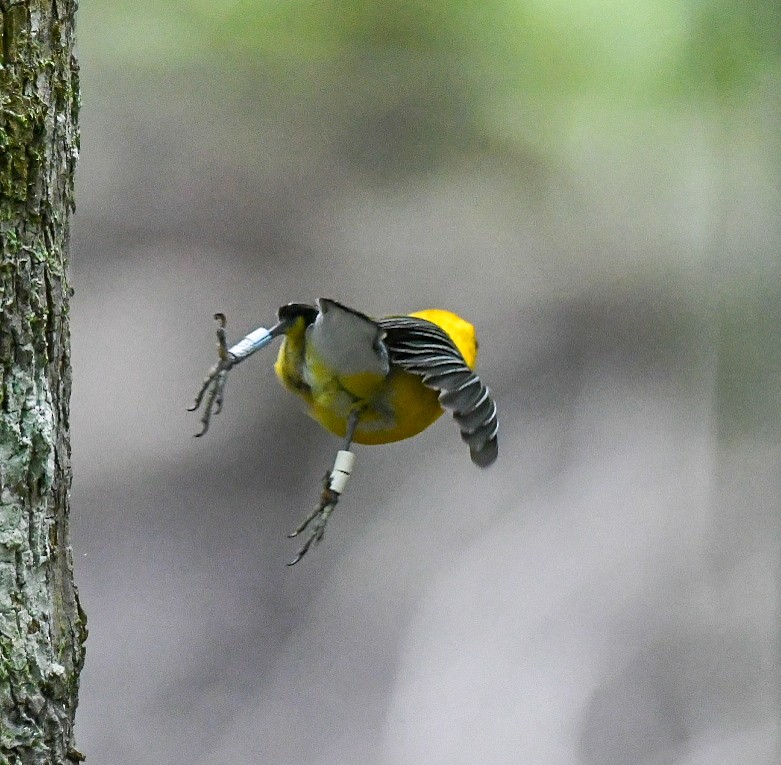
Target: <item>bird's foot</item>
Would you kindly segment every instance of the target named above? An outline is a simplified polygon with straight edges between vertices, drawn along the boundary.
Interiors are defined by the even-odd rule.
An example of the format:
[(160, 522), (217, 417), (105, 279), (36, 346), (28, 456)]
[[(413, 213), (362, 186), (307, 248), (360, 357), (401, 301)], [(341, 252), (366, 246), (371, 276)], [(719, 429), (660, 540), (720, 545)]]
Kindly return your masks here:
[(313, 544), (317, 544), (323, 539), (327, 522), (338, 502), (340, 494), (331, 488), (332, 474), (330, 470), (324, 476), (324, 486), (319, 504), (313, 512), (309, 514), (295, 530), (289, 534), (289, 538), (296, 537), (309, 527), (310, 533), (306, 541), (295, 557), (287, 565), (292, 566), (299, 562), (308, 551)]
[(213, 316), (218, 322), (217, 336), (218, 360), (212, 367), (207, 374), (192, 406), (188, 407), (188, 411), (196, 411), (205, 399), (204, 411), (201, 418), (202, 428), (200, 432), (196, 433), (196, 437), (200, 437), (207, 432), (212, 414), (217, 414), (221, 411), (228, 372), (235, 363), (235, 359), (228, 350), (225, 336), (226, 316), (221, 313), (217, 313)]
[(310, 535), (298, 554), (288, 565), (295, 565), (307, 552), (312, 545), (320, 542), (324, 535), (326, 524), (349, 480), (355, 461), (355, 454), (349, 450), (349, 438), (344, 448), (338, 452), (332, 469), (325, 474), (320, 502), (313, 512), (288, 536), (292, 538), (303, 532), (311, 524)]

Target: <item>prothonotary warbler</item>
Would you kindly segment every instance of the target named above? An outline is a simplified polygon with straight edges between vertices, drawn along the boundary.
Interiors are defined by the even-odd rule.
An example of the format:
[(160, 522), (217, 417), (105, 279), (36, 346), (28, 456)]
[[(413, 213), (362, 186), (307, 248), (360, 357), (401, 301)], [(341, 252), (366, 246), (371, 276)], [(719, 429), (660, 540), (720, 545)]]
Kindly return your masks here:
[(310, 535), (290, 565), (297, 563), (314, 543), (321, 541), (329, 518), (351, 474), (355, 458), (351, 444), (382, 444), (413, 437), (437, 420), (446, 408), (452, 412), (474, 463), (483, 468), (496, 461), (498, 424), (496, 405), (489, 391), (474, 371), (478, 346), (473, 326), (455, 314), (441, 309), (429, 309), (407, 315), (375, 319), (330, 299), (318, 299), (315, 305), (292, 303), (279, 308), (277, 323), (269, 329), (257, 328), (233, 347), (227, 348), (224, 315), (216, 313), (219, 361), (211, 368), (190, 410), (197, 410), (205, 399), (200, 436), (208, 430), (211, 414), (220, 412), (227, 371), (278, 336), (284, 337), (274, 367), (281, 384), (304, 400), (308, 413), (325, 428), (345, 440), (332, 469), (326, 474), (320, 503), (289, 536), (294, 537), (310, 526)]

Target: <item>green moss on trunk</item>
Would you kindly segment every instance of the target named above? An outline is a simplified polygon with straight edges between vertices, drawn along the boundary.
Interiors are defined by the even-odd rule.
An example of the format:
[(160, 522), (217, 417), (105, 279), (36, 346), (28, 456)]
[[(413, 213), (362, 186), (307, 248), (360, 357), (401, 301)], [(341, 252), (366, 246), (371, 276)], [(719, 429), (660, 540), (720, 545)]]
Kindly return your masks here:
[(73, 745), (73, 728), (86, 628), (73, 580), (68, 524), (71, 473), (68, 412), (71, 382), (67, 268), (70, 214), (73, 208), (73, 178), (78, 149), (78, 76), (73, 54), (74, 0), (15, 2), (0, 1), (2, 43), (0, 77), (0, 753), (3, 763), (70, 763), (81, 758)]

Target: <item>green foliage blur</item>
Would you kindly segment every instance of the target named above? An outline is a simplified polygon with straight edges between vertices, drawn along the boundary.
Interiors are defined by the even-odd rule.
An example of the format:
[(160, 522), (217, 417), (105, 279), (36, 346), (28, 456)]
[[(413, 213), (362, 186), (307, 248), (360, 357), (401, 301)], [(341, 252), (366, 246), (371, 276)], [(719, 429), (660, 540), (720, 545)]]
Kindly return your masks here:
[(620, 127), (628, 113), (736, 108), (778, 91), (781, 78), (781, 5), (771, 0), (643, 0), (633, 3), (610, 0), (431, 0), (426, 1), (236, 0), (216, 3), (204, 0), (175, 0), (107, 2), (88, 0), (81, 4), (80, 44), (99, 68), (169, 73), (195, 66), (284, 81), (306, 91), (330, 81), (333, 91), (342, 94), (342, 108), (366, 109), (367, 100), (382, 101), (386, 113), (402, 102), (407, 124), (395, 126), (402, 139), (439, 145), (469, 134), (484, 140), (519, 142), (553, 151), (583, 124), (598, 123), (600, 132)]

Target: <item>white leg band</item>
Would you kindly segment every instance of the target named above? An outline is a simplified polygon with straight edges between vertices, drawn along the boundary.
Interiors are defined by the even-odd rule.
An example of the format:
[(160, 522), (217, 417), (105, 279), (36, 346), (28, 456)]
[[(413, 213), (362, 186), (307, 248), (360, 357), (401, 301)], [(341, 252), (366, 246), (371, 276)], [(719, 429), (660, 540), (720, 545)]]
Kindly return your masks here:
[(238, 362), (261, 348), (270, 343), (273, 338), (267, 329), (260, 327), (249, 334), (236, 344), (229, 349), (229, 353), (235, 357)]
[(350, 477), (355, 460), (355, 453), (345, 450), (340, 450), (337, 454), (334, 465), (330, 475), (329, 488), (340, 495), (344, 490)]

